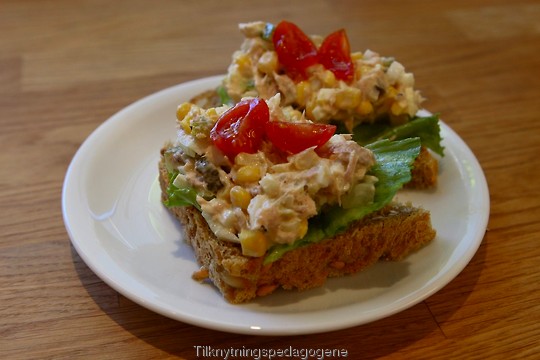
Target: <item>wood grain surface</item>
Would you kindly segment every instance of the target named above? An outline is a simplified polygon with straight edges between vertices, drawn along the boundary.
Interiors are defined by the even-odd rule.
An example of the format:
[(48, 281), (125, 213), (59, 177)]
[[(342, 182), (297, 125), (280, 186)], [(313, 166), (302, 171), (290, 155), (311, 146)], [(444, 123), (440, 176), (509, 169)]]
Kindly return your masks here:
[[(203, 359), (195, 345), (217, 348), (346, 348), (350, 359), (538, 359), (540, 355), (540, 5), (539, 1), (370, 1), (211, 1), (1, 0), (0, 5), (0, 353), (1, 359)], [(161, 89), (193, 79), (224, 73), (234, 50), (241, 44), (237, 23), (259, 19), (277, 23), (284, 18), (296, 22), (310, 34), (326, 34), (345, 27), (354, 50), (372, 49), (384, 55), (393, 55), (416, 75), (416, 85), (428, 100), (425, 107), (437, 112), (465, 140), (482, 164), (490, 188), (491, 210), (487, 232), (477, 253), (465, 269), (443, 289), (412, 308), (373, 323), (323, 334), (286, 337), (242, 336), (196, 327), (163, 317), (118, 294), (88, 268), (71, 245), (62, 219), (61, 200), (62, 183), (69, 163), (84, 139), (110, 116), (136, 100)]]

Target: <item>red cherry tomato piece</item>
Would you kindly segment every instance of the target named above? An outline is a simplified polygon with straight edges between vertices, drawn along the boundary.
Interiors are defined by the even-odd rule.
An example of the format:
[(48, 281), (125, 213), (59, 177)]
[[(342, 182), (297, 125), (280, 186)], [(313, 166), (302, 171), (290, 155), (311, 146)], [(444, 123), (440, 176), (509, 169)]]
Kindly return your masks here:
[(265, 129), (265, 125), (269, 120), (269, 110), (265, 101), (258, 98), (241, 101), (221, 115), (209, 134), (216, 147), (220, 150), (232, 161), (240, 152), (254, 153), (258, 150), (263, 138)]
[(336, 131), (336, 126), (332, 125), (308, 123), (294, 123), (278, 121), (270, 121), (265, 124), (266, 134), (269, 140), (280, 150), (290, 154), (296, 154), (310, 147), (316, 146), (318, 147), (326, 143)]
[(352, 80), (354, 76), (354, 66), (350, 54), (350, 45), (345, 30), (341, 29), (327, 36), (324, 40), (319, 49), (319, 62), (327, 69), (333, 72), (336, 78), (348, 82)]
[(275, 50), (277, 54), (279, 63), (283, 66), (287, 74), (295, 81), (303, 80), (308, 78), (307, 68), (318, 63), (317, 48), (313, 42), (299, 27), (292, 23), (285, 21), (281, 21), (275, 28), (272, 38)]

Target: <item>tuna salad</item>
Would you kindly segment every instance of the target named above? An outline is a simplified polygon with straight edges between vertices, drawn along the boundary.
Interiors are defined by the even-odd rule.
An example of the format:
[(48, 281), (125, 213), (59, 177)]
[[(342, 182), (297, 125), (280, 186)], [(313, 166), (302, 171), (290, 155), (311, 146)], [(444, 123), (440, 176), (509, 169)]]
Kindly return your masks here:
[(177, 113), (178, 127), (176, 140), (167, 146), (164, 155), (173, 186), (179, 189), (189, 189), (192, 193), (194, 204), (199, 208), (212, 231), (219, 239), (240, 243), (245, 256), (262, 256), (273, 244), (291, 244), (305, 236), (308, 230), (308, 220), (319, 213), (326, 206), (337, 205), (345, 209), (373, 202), (377, 177), (366, 174), (375, 162), (374, 153), (352, 141), (350, 135), (334, 134), (335, 126), (314, 124), (306, 119), (302, 113), (289, 107), (282, 107), (279, 93), (267, 101), (256, 98), (242, 99), (235, 107), (224, 106), (216, 108), (204, 109), (190, 103), (179, 105)]
[(406, 71), (403, 65), (391, 57), (384, 57), (373, 51), (351, 52), (348, 39), (344, 30), (337, 31), (323, 38), (319, 36), (307, 36), (296, 25), (282, 20), (277, 26), (264, 22), (243, 23), (238, 26), (244, 38), (240, 49), (234, 53), (223, 83), (223, 90), (234, 104), (247, 96), (257, 96), (268, 100), (277, 93), (281, 93), (281, 105), (291, 105), (296, 109), (304, 112), (307, 118), (317, 123), (339, 122), (343, 124), (349, 132), (358, 124), (371, 123), (383, 118), (396, 125), (405, 123), (417, 113), (423, 100), (419, 91), (414, 89), (414, 75)]

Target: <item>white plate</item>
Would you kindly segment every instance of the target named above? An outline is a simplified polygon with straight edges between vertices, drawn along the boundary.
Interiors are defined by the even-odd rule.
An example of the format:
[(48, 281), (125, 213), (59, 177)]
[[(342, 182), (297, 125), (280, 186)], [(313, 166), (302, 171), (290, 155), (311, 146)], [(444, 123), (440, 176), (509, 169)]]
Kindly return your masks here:
[(95, 130), (82, 145), (72, 160), (65, 178), (62, 203), (65, 224), (73, 245), (86, 264), (104, 281), (125, 296), (145, 307), (171, 318), (206, 328), (245, 334), (288, 335), (322, 332), (345, 328), (370, 322), (409, 308), (433, 294), (452, 280), (468, 263), (481, 243), (487, 225), (489, 210), (489, 196), (485, 177), (474, 155), (458, 135), (442, 122), (441, 127), (447, 154), (441, 160), (439, 185), (435, 191), (408, 191), (398, 194), (401, 200), (410, 200), (431, 210), (433, 225), (438, 233), (435, 241), (403, 261), (379, 263), (357, 275), (329, 280), (324, 287), (304, 292), (280, 291), (245, 305), (232, 305), (226, 302), (215, 288), (192, 280), (191, 275), (198, 267), (191, 249), (181, 238), (178, 224), (161, 204), (157, 175), (158, 152), (165, 141), (174, 137), (176, 106), (196, 94), (218, 85), (222, 76), (216, 76), (182, 84), (163, 90), (136, 102), (117, 113)]

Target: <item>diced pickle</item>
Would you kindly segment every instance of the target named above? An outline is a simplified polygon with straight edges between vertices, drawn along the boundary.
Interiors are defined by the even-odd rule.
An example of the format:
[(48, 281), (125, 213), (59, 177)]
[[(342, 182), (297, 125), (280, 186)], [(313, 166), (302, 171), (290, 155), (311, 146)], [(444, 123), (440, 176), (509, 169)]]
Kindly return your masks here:
[(201, 176), (203, 180), (206, 185), (207, 190), (213, 193), (215, 193), (221, 189), (223, 185), (219, 177), (219, 173), (216, 167), (204, 158), (201, 158), (195, 161), (195, 169)]

